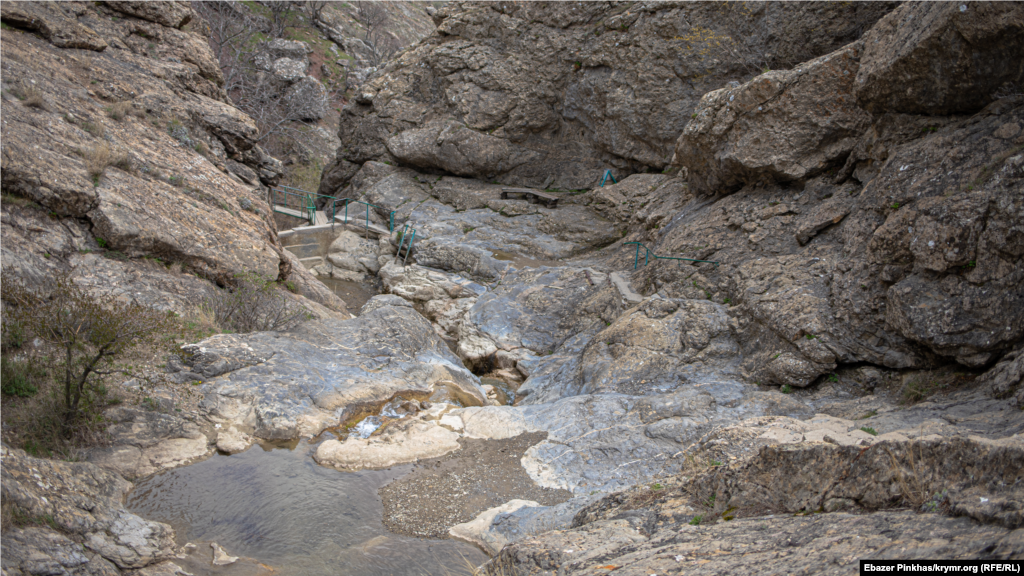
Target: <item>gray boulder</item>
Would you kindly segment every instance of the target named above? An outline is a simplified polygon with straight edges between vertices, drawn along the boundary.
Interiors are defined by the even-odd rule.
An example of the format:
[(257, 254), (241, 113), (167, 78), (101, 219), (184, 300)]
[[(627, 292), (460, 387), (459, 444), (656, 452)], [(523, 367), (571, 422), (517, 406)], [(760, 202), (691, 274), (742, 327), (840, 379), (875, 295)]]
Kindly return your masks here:
[(108, 6), (116, 11), (173, 28), (180, 28), (191, 21), (194, 15), (188, 3), (177, 1), (126, 1), (103, 2)]
[(907, 113), (937, 115), (972, 112), (982, 108), (997, 98), (996, 91), (1004, 86), (1018, 93), (1024, 88), (1024, 7), (1018, 2), (974, 2), (905, 3), (877, 23), (865, 36), (862, 63), (856, 77), (855, 89), (857, 100), (864, 108), (876, 114), (893, 111)]
[(861, 43), (854, 43), (835, 52), (801, 64), (790, 70), (768, 72), (736, 88), (725, 88), (708, 93), (701, 100), (677, 143), (673, 163), (686, 169), (691, 188), (695, 193), (714, 194), (740, 187), (743, 183), (766, 177), (783, 181), (802, 180), (821, 172), (847, 155), (870, 122), (870, 116), (856, 105), (853, 88), (862, 50)]
[(291, 84), (305, 77), (307, 64), (299, 61), (288, 58), (279, 58), (274, 60), (270, 67), (271, 72), (274, 74), (275, 78), (284, 83)]
[(287, 89), (284, 95), (285, 105), (296, 111), (302, 120), (313, 121), (322, 119), (326, 116), (329, 106), (326, 89), (316, 78), (309, 76), (302, 76)]

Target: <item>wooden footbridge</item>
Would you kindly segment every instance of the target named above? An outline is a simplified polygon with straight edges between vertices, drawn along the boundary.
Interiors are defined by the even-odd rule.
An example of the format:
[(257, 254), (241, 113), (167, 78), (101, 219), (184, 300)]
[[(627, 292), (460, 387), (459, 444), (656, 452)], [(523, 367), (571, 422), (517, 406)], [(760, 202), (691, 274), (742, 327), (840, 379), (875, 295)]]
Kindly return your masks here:
[[(341, 224), (360, 232), (372, 233), (377, 236), (390, 236), (394, 229), (395, 211), (388, 212), (388, 224), (386, 228), (379, 224), (371, 221), (370, 208), (385, 210), (384, 208), (365, 202), (346, 198), (342, 199), (317, 194), (286, 186), (279, 186), (270, 189), (270, 199), (273, 212), (308, 221), (308, 226), (317, 226)], [(322, 208), (317, 207), (318, 202), (323, 204)]]

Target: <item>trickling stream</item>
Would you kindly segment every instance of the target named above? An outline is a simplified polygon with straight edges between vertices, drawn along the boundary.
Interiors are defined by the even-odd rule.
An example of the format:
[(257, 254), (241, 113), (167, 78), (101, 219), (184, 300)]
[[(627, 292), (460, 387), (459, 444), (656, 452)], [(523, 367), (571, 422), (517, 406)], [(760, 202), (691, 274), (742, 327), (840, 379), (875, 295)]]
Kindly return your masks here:
[(180, 542), (217, 541), (230, 555), (250, 557), (271, 566), (282, 576), (337, 576), (438, 575), (462, 573), (467, 560), (473, 567), (485, 561), (487, 556), (472, 545), (452, 540), (426, 540), (391, 534), (382, 525), (382, 505), (376, 489), (409, 471), (411, 464), (380, 471), (342, 472), (317, 465), (311, 455), (316, 446), (302, 441), (285, 445), (257, 445), (242, 453), (230, 456), (219, 455), (192, 465), (160, 473), (137, 483), (127, 499), (127, 508), (141, 516), (172, 525)]

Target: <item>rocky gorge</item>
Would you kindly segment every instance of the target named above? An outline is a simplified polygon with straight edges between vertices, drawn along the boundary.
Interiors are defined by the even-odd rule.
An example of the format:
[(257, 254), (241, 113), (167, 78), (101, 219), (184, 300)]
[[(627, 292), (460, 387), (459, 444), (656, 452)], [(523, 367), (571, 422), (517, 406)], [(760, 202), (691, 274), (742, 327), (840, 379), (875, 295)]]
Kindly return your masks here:
[[(189, 343), (146, 378), (150, 404), (108, 407), (104, 440), (71, 462), (36, 457), (4, 444), (2, 501), (37, 521), (3, 526), (3, 574), (287, 574), (305, 571), (215, 545), (187, 546), (175, 529), (125, 505), (133, 483), (302, 440), (318, 470), (342, 475), (395, 473), (380, 483), (381, 524), (402, 538), (452, 538), (485, 551), (478, 574), (856, 573), (860, 558), (1021, 559), (1024, 555), (1024, 9), (1022, 3), (901, 3), (451, 2), (430, 11), (437, 30), (370, 74), (341, 113), (337, 157), (322, 173), (319, 194), (368, 203), (366, 227), (336, 225), (313, 264), (285, 246), (266, 191), (280, 178), (281, 163), (261, 150), (253, 121), (234, 107), (191, 8), (180, 2), (26, 3), (3, 4), (3, 275), (35, 286), (61, 271), (93, 293), (112, 293), (183, 316), (206, 295), (230, 289), (237, 274), (254, 270), (295, 286), (281, 295), (308, 308), (311, 319), (285, 332), (220, 333)], [(344, 302), (321, 279), (376, 287), (366, 303)], [(97, 146), (129, 158), (95, 176), (86, 161)], [(557, 207), (507, 197), (502, 188), (525, 186), (558, 199)], [(409, 560), (409, 573), (445, 573), (459, 568)], [(327, 574), (347, 553), (326, 547)], [(366, 541), (359, 555), (398, 554)], [(117, 105), (129, 111), (117, 121), (105, 109)]]

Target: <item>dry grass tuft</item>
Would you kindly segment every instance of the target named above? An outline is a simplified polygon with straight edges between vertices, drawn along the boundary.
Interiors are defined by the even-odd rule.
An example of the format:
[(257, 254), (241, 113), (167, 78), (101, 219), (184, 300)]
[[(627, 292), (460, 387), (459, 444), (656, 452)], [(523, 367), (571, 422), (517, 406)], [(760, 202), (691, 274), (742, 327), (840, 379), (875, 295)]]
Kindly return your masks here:
[(132, 107), (131, 103), (127, 101), (118, 102), (107, 108), (106, 107), (107, 116), (117, 121), (120, 121), (129, 116), (132, 111)]
[(26, 106), (45, 109), (46, 105), (41, 90), (31, 83), (23, 80), (18, 87), (13, 92)]
[(101, 138), (105, 136), (105, 128), (102, 123), (98, 122), (85, 121), (79, 126), (85, 131), (94, 137)]
[(8, 500), (0, 501), (0, 529), (6, 534), (14, 525), (14, 504)]
[(115, 167), (125, 172), (134, 173), (135, 169), (135, 165), (130, 155), (127, 151), (121, 149), (117, 149), (111, 152), (110, 165)]
[(85, 165), (88, 173), (95, 181), (103, 175), (107, 167), (111, 165), (112, 153), (110, 146), (105, 142), (101, 142), (86, 148), (80, 149), (79, 153), (85, 161)]
[(888, 447), (885, 448), (890, 458), (892, 471), (897, 480), (903, 500), (914, 509), (920, 509), (928, 499), (929, 493), (928, 485), (923, 479), (915, 460), (913, 444), (908, 444), (908, 471), (905, 472), (904, 468), (893, 453)]

